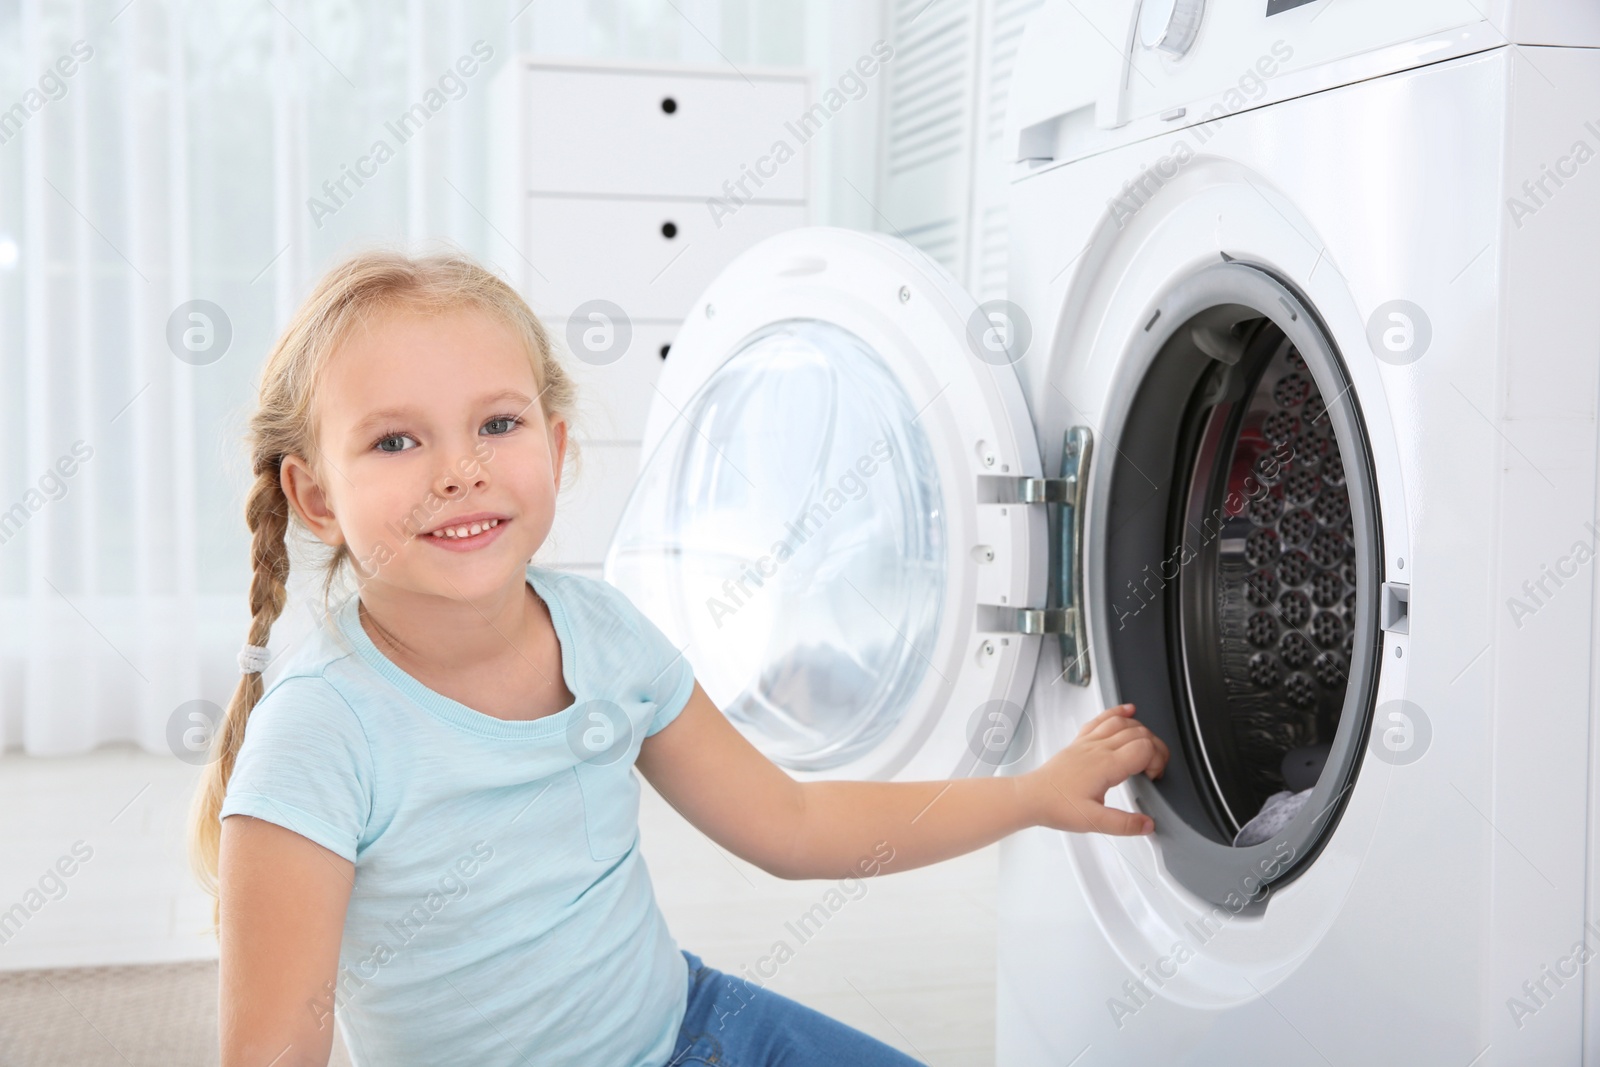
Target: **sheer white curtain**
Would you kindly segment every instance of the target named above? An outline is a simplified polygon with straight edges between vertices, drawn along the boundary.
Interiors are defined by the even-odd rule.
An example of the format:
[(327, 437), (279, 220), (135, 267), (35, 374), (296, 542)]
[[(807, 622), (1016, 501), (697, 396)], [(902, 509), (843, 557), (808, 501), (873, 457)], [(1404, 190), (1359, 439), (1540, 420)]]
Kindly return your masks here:
[[(849, 65), (862, 16), (841, 0), (481, 0), (477, 2), (259, 0), (210, 4), (135, 0), (0, 3), (0, 745), (40, 755), (80, 752), (116, 740), (164, 753), (175, 711), (192, 700), (225, 704), (238, 674), (234, 656), (246, 632), (249, 549), (241, 511), (248, 475), (240, 442), (262, 356), (301, 295), (335, 257), (365, 243), (447, 238), (494, 264), (517, 254), (486, 217), (489, 182), (487, 109), (489, 82), (511, 56), (528, 52), (722, 64)], [(404, 144), (386, 128), (468, 55), (477, 71), (446, 85), (447, 102)], [(344, 176), (382, 138), (396, 150), (359, 186)], [(307, 626), (303, 601), (274, 632), (274, 652)], [(870, 216), (870, 205), (844, 206), (830, 221)]]

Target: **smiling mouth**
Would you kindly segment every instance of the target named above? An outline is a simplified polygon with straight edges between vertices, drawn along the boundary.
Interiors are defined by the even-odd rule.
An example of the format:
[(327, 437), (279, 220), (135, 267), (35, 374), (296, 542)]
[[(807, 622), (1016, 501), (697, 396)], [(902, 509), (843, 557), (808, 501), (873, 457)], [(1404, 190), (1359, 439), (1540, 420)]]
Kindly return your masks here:
[(429, 535), (434, 539), (447, 540), (456, 540), (468, 538), (498, 527), (504, 521), (497, 518), (485, 521), (468, 523), (453, 527), (442, 528), (434, 531)]

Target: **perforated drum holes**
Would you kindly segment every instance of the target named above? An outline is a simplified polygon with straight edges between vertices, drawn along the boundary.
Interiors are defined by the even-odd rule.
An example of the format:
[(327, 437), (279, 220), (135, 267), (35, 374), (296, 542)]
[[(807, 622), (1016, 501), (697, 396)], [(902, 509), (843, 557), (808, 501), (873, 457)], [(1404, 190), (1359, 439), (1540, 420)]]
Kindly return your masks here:
[[(1210, 577), (1185, 588), (1184, 625), (1191, 687), (1200, 715), (1205, 750), (1235, 819), (1249, 819), (1269, 795), (1284, 788), (1279, 769), (1285, 751), (1331, 742), (1344, 701), (1356, 603), (1353, 531), (1341, 456), (1322, 397), (1300, 353), (1280, 335), (1276, 349), (1261, 357), (1253, 384), (1238, 403), (1220, 402), (1201, 415), (1203, 439), (1215, 442), (1215, 452), (1202, 452), (1189, 484), (1189, 515), (1223, 513), (1222, 536), (1201, 555)], [(1261, 482), (1254, 498), (1242, 492), (1250, 476)]]
[(1372, 352), (1382, 361), (1394, 365), (1406, 365), (1420, 359), (1431, 345), (1432, 332), (1431, 321), (1421, 307), (1407, 300), (1395, 299), (1381, 304), (1373, 312), (1367, 321), (1367, 335)]

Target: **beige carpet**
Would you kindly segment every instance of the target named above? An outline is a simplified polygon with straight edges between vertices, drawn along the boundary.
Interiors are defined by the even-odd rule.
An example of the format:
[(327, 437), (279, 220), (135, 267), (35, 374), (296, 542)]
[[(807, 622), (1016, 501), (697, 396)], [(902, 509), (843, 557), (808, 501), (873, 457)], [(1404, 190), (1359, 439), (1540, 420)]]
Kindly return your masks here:
[[(0, 973), (0, 1067), (202, 1067), (219, 1064), (217, 966), (214, 960), (160, 965), (59, 969)], [(330, 1067), (349, 1067), (350, 1062), (336, 1032)]]

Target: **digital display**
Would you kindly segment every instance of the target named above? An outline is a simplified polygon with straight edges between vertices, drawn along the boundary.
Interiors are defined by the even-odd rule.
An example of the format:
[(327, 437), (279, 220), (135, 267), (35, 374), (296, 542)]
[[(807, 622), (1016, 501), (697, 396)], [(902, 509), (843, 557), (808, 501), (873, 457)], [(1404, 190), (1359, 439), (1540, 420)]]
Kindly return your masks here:
[(1314, 0), (1268, 0), (1267, 5), (1266, 15), (1270, 16), (1314, 2)]

